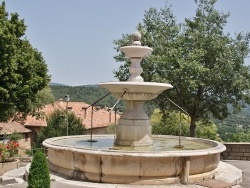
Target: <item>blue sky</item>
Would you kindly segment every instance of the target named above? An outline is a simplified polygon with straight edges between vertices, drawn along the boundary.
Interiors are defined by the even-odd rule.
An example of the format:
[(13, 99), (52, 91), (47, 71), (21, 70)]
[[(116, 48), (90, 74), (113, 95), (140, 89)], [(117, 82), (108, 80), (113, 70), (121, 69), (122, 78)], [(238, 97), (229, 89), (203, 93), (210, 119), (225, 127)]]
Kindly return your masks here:
[[(41, 52), (47, 64), (53, 82), (74, 86), (78, 85), (95, 84), (108, 81), (116, 81), (112, 72), (119, 67), (120, 63), (114, 61), (113, 57), (116, 53), (114, 49), (113, 41), (120, 38), (124, 34), (133, 33), (136, 29), (137, 24), (142, 21), (145, 11), (152, 7), (160, 8), (166, 5), (172, 5), (172, 9), (179, 23), (183, 21), (185, 17), (189, 18), (195, 15), (196, 6), (193, 0), (118, 0), (75, 0), (71, 1), (65, 0), (6, 0), (6, 5), (7, 11), (11, 13), (17, 12), (21, 18), (25, 20), (25, 24), (28, 26), (26, 36), (33, 46)], [(231, 34), (250, 31), (250, 22), (249, 24), (250, 13), (249, 9), (250, 5), (250, 0), (218, 0), (216, 6), (220, 11), (225, 12), (229, 11), (231, 15), (228, 20), (226, 31)], [(250, 64), (250, 60), (246, 59), (246, 64)]]

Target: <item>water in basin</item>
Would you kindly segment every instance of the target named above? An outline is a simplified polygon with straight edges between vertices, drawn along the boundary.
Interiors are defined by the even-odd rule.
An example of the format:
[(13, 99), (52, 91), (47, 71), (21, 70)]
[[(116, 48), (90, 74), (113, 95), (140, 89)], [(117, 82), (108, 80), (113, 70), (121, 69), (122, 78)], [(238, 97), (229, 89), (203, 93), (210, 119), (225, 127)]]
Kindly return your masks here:
[(132, 146), (115, 146), (114, 143), (114, 138), (111, 137), (113, 136), (108, 137), (104, 136), (106, 137), (100, 137), (94, 138), (95, 142), (89, 142), (87, 137), (78, 137), (64, 138), (53, 141), (53, 144), (62, 146), (80, 148), (88, 149), (105, 150), (113, 150), (134, 151), (146, 152), (151, 151), (167, 151), (188, 150), (197, 150), (206, 149), (214, 147), (211, 143), (204, 142), (186, 139), (181, 139), (181, 145), (185, 147), (179, 148), (174, 147), (179, 144), (179, 140), (176, 138), (171, 138), (173, 137), (168, 138), (154, 137), (152, 138), (153, 142), (154, 143), (150, 146), (130, 147)]

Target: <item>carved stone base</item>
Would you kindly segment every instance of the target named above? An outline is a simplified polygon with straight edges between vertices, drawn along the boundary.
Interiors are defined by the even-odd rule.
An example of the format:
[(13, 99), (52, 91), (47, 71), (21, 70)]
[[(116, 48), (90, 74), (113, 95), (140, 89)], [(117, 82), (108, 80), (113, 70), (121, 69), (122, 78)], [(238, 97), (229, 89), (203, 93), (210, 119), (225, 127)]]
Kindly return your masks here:
[(126, 110), (122, 115), (120, 118), (119, 122), (116, 129), (116, 137), (115, 144), (119, 145), (128, 146), (147, 146), (152, 144), (151, 133), (151, 127), (149, 119), (145, 112), (143, 110), (143, 105), (144, 101), (126, 101)]

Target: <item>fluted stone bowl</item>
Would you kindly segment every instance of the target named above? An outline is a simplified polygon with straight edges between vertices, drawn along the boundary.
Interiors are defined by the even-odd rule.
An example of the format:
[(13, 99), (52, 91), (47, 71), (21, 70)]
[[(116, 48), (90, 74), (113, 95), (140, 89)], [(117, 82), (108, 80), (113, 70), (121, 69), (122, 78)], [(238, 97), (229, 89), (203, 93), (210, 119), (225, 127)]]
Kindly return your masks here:
[(151, 100), (155, 98), (161, 93), (165, 90), (173, 88), (174, 87), (170, 84), (163, 83), (147, 82), (131, 82), (126, 81), (122, 82), (107, 82), (99, 83), (98, 85), (106, 89), (111, 93), (117, 98), (119, 99), (124, 92), (125, 91), (126, 91), (125, 95), (123, 97), (124, 100), (140, 100), (142, 101)]

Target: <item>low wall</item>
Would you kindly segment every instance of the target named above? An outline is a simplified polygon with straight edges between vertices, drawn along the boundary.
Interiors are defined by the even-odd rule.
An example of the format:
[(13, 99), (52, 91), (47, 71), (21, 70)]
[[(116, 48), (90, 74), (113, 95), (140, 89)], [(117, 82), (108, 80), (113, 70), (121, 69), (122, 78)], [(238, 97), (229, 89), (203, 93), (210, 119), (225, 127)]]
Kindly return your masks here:
[(14, 160), (16, 161), (8, 162), (0, 163), (0, 176), (1, 176), (5, 173), (11, 170), (16, 169), (20, 167), (19, 160)]
[(249, 142), (247, 143), (222, 143), (226, 146), (227, 150), (222, 153), (221, 154), (221, 159), (224, 160), (246, 160), (250, 161), (250, 144)]

